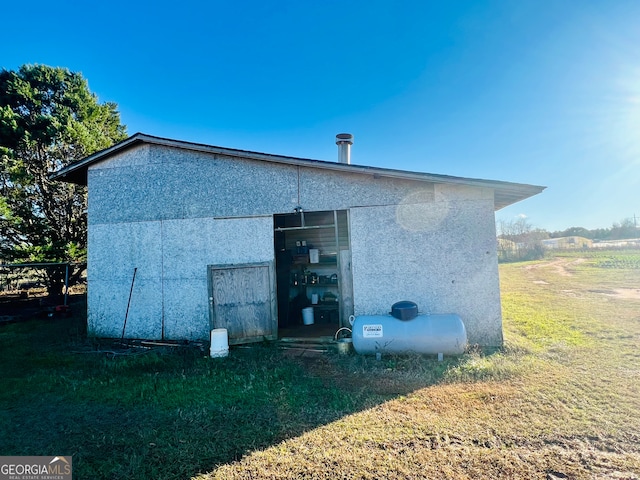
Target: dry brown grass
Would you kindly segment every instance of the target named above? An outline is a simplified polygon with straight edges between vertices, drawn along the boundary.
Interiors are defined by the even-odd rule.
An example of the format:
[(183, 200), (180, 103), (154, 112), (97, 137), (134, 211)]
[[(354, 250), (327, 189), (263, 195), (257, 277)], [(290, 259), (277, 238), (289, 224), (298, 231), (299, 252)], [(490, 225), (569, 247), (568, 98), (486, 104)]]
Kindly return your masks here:
[(199, 479), (302, 478), (416, 479), (421, 478), (482, 479), (510, 478), (519, 479), (639, 479), (640, 471), (640, 301), (636, 297), (606, 296), (596, 290), (623, 288), (640, 285), (640, 270), (632, 268), (602, 269), (584, 260), (562, 259), (546, 263), (501, 265), (504, 316), (507, 347), (504, 352), (493, 355), (471, 355), (444, 375), (444, 383), (402, 392), (398, 385), (412, 376), (393, 368), (387, 375), (363, 377), (346, 373), (334, 381), (355, 393), (361, 388), (387, 393), (395, 388), (399, 396), (249, 455), (237, 462), (220, 466)]
[(73, 318), (24, 321), (0, 328), (0, 455), (72, 454), (76, 478), (143, 479), (187, 479), (200, 473), (199, 480), (268, 478), (451, 479), (640, 479), (640, 298), (610, 293), (640, 288), (640, 254), (602, 253), (501, 266), (505, 348), (497, 351), (470, 350), (467, 355), (442, 361), (422, 356), (385, 357), (380, 362), (371, 357), (328, 355), (312, 358), (287, 356), (272, 343), (233, 349), (228, 359), (211, 359), (198, 349), (154, 350), (139, 355), (110, 352), (117, 346), (85, 341), (81, 334), (82, 310), (79, 305)]

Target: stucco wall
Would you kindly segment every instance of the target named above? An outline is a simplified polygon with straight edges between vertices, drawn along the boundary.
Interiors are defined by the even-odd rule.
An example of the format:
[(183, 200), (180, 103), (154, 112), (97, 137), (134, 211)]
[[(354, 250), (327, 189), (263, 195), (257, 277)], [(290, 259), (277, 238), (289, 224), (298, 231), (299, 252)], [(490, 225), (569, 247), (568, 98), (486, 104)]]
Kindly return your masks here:
[(165, 147), (143, 145), (91, 167), (88, 172), (90, 220), (100, 223), (143, 221), (185, 218), (235, 217), (271, 214), (275, 212), (291, 212), (298, 203), (298, 176), (296, 167), (287, 165), (276, 165), (260, 161), (239, 159), (188, 151)]
[(226, 219), (181, 219), (147, 222), (92, 224), (89, 230), (88, 283), (88, 324), (90, 334), (101, 337), (120, 337), (122, 330), (134, 269), (137, 269), (125, 334), (127, 338), (161, 339), (164, 330), (164, 339), (207, 339), (210, 330), (207, 276), (207, 266), (215, 264), (237, 264), (270, 261), (273, 257), (273, 219), (269, 217)]
[(400, 300), (410, 300), (417, 303), (422, 313), (457, 313), (466, 325), (470, 344), (502, 345), (502, 333), (492, 191), (461, 187), (436, 187), (434, 198), (430, 201), (410, 196), (402, 204), (394, 206), (351, 208), (351, 242), (355, 315), (385, 314), (389, 311), (392, 304)]
[(137, 270), (125, 335), (131, 338), (207, 339), (210, 331), (207, 274), (207, 265), (252, 263), (274, 260), (272, 209), (281, 210), (298, 201), (285, 189), (297, 183), (296, 168), (270, 169), (263, 162), (236, 160), (162, 147), (144, 145), (127, 151), (91, 167), (88, 173), (89, 200), (88, 316), (89, 332), (95, 336), (120, 337), (122, 331), (134, 268)]
[(160, 338), (162, 329), (162, 286), (161, 281), (162, 269), (161, 222), (135, 222), (109, 225), (101, 224), (90, 224), (88, 232), (88, 330), (91, 335), (102, 337), (118, 337), (122, 335), (129, 296), (133, 279), (134, 269), (137, 268), (126, 328), (125, 336), (135, 338)]
[(300, 204), (306, 211), (349, 210), (355, 314), (386, 313), (393, 302), (404, 299), (416, 301), (423, 312), (458, 313), (465, 320), (471, 342), (497, 346), (502, 340), (492, 190), (378, 177), (226, 157), (159, 146), (141, 145), (92, 166), (88, 171), (89, 205), (89, 329), (96, 336), (120, 337), (134, 268), (138, 268), (126, 330), (126, 337), (160, 338), (164, 330), (164, 338), (183, 339), (207, 338), (210, 329), (206, 269), (209, 264), (251, 263), (274, 260), (273, 213), (289, 213)]
[(422, 182), (337, 172), (315, 168), (300, 168), (290, 165), (227, 157), (158, 146), (143, 145), (127, 151), (91, 167), (88, 172), (90, 221), (97, 223), (115, 223), (164, 219), (251, 216), (293, 212), (294, 207), (301, 206), (307, 211), (345, 210), (353, 206), (396, 204), (402, 202), (408, 194), (433, 197), (433, 185)]

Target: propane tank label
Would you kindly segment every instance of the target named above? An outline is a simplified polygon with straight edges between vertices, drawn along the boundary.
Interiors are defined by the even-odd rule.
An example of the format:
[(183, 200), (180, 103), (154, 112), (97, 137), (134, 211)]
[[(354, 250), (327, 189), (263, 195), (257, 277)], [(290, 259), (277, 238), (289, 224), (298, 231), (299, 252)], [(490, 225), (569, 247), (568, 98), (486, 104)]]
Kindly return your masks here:
[(382, 324), (371, 324), (367, 325), (363, 325), (363, 338), (376, 338), (383, 337), (383, 328)]

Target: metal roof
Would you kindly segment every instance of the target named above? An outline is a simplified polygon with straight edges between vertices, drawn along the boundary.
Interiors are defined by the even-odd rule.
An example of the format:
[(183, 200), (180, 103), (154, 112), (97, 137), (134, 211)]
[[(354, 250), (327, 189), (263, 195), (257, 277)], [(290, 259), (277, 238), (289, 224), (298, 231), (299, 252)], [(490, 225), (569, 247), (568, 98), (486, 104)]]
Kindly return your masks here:
[(535, 185), (434, 174), (349, 164), (247, 151), (163, 138), (140, 133), (136, 133), (130, 137), (110, 147), (71, 164), (54, 173), (52, 179), (83, 185), (87, 185), (87, 171), (90, 166), (106, 159), (120, 152), (140, 144), (150, 144), (200, 152), (284, 164), (343, 172), (370, 175), (376, 177), (383, 177), (413, 180), (433, 183), (463, 185), (494, 189), (495, 211), (542, 192), (546, 187)]

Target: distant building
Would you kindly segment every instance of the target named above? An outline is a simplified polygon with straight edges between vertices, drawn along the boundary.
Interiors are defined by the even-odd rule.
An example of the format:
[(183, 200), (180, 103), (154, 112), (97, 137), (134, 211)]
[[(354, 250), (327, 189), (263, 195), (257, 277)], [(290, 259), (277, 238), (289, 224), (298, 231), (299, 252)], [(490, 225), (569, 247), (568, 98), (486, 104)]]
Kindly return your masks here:
[(592, 248), (593, 244), (593, 240), (582, 237), (576, 236), (568, 236), (570, 237), (565, 237), (546, 239), (542, 240), (543, 246), (550, 249), (583, 249)]
[(615, 240), (599, 241), (593, 242), (592, 248), (640, 248), (640, 238), (633, 239), (627, 239)]

